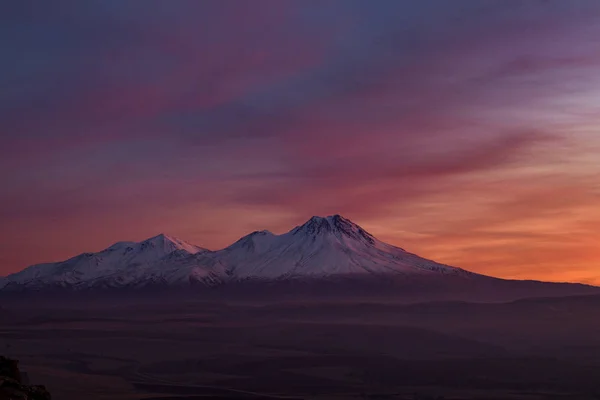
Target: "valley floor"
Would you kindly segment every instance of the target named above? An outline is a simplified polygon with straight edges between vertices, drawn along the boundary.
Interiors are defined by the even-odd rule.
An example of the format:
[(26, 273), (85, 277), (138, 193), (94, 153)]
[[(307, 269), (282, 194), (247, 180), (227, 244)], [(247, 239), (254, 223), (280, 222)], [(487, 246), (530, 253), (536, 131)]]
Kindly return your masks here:
[(55, 400), (248, 398), (313, 399), (373, 398), (386, 399), (600, 399), (600, 296), (534, 299), (500, 304), (484, 304), (457, 302), (402, 304), (391, 301), (360, 301), (344, 298), (323, 300), (252, 303), (241, 302), (157, 299), (153, 301), (117, 303), (26, 304), (19, 302), (4, 304), (0, 312), (0, 352), (20, 360), (32, 383), (46, 385)]

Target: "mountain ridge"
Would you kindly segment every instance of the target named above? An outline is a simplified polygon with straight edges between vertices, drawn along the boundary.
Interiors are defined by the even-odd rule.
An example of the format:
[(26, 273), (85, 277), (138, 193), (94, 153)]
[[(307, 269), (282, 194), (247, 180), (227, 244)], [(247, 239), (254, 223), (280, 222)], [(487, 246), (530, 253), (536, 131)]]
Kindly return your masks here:
[(315, 216), (285, 233), (277, 235), (265, 230), (252, 232), (221, 250), (212, 251), (166, 234), (160, 234), (139, 242), (117, 242), (105, 249), (95, 253), (83, 253), (61, 262), (37, 264), (0, 279), (0, 291), (23, 291), (56, 288), (73, 290), (100, 289), (138, 289), (150, 287), (216, 287), (238, 282), (320, 282), (316, 286), (338, 282), (374, 287), (394, 281), (401, 286), (408, 282), (416, 282), (416, 286), (428, 285), (444, 291), (444, 286), (474, 286), (497, 279), (426, 259), (395, 246), (382, 242), (354, 222), (337, 214), (325, 217)]

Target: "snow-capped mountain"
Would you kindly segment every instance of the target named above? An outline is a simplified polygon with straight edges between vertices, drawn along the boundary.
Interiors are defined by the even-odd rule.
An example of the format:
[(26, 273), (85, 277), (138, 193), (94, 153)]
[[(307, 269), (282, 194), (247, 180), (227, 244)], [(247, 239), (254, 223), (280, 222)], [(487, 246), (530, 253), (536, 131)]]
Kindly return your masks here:
[(313, 217), (303, 225), (297, 227), (282, 235), (274, 235), (267, 231), (255, 232), (241, 239), (229, 247), (215, 254), (230, 269), (236, 278), (265, 278), (300, 277), (304, 276), (317, 277), (344, 274), (405, 274), (409, 273), (469, 274), (466, 271), (430, 261), (378, 240), (359, 226), (338, 215), (326, 217)]
[(85, 253), (62, 262), (35, 265), (5, 278), (0, 283), (1, 288), (38, 288), (46, 286), (56, 286), (76, 288), (121, 287), (141, 287), (154, 284), (171, 285), (186, 285), (194, 282), (209, 285), (221, 284), (231, 280), (260, 279), (264, 280), (308, 277), (315, 278), (336, 275), (389, 274), (470, 274), (466, 271), (436, 263), (379, 241), (359, 226), (336, 214), (328, 217), (313, 217), (305, 223), (282, 235), (276, 235), (267, 231), (256, 231), (242, 238), (227, 248), (217, 251), (211, 251), (167, 235), (159, 235), (141, 242), (119, 242), (98, 253)]
[(7, 288), (16, 287), (37, 288), (47, 286), (78, 287), (93, 287), (138, 286), (154, 282), (188, 282), (190, 278), (210, 275), (210, 259), (201, 261), (202, 266), (199, 271), (196, 265), (191, 265), (190, 260), (199, 260), (201, 255), (210, 251), (176, 238), (162, 234), (140, 242), (119, 242), (98, 253), (84, 253), (62, 262), (54, 263), (40, 264), (29, 267), (22, 271), (8, 276), (0, 282), (0, 286)]
[(253, 284), (258, 283), (262, 289), (287, 291), (290, 285), (298, 289), (297, 284), (327, 292), (334, 292), (339, 289), (352, 292), (358, 287), (383, 294), (384, 286), (394, 293), (434, 292), (440, 296), (444, 292), (452, 292), (452, 298), (468, 297), (467, 292), (487, 296), (499, 290), (503, 293), (499, 298), (521, 298), (538, 294), (545, 296), (600, 293), (600, 289), (583, 285), (509, 281), (488, 277), (434, 262), (380, 241), (356, 224), (338, 215), (324, 217), (314, 217), (280, 236), (267, 231), (255, 231), (222, 250), (211, 251), (170, 236), (159, 235), (141, 242), (119, 242), (97, 253), (85, 253), (62, 262), (34, 265), (19, 272), (0, 279), (0, 288), (3, 292), (38, 290), (49, 288), (63, 288), (73, 290), (117, 288), (139, 288), (159, 286), (223, 286), (227, 288), (252, 288), (251, 292), (255, 293)]

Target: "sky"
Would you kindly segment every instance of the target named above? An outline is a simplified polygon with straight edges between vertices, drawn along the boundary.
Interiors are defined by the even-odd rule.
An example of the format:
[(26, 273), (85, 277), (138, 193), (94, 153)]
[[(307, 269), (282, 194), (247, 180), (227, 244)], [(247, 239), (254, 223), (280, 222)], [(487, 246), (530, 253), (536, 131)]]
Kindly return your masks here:
[(163, 232), (211, 249), (223, 248), (248, 232), (265, 229), (281, 234), (315, 215), (342, 214), (383, 240), (439, 262), (498, 277), (600, 283), (600, 2), (594, 0), (377, 0), (192, 0), (188, 1), (118, 0), (40, 2), (23, 0), (1, 3), (0, 12), (0, 276), (36, 263), (62, 260), (85, 251), (98, 251), (119, 240), (141, 240)]

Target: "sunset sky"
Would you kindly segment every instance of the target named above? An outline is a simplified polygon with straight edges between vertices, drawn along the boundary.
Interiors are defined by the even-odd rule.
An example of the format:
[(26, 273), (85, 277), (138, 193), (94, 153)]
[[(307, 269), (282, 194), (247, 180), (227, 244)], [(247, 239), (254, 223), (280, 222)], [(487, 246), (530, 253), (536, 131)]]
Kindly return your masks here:
[(212, 249), (224, 247), (252, 230), (267, 229), (280, 234), (316, 215), (343, 214), (382, 240), (440, 262), (498, 277), (600, 283), (600, 2), (596, 0), (452, 0), (349, 0), (75, 1), (11, 1), (0, 5), (0, 276), (34, 263), (61, 260), (85, 251), (98, 251), (120, 240), (140, 240), (164, 232)]

